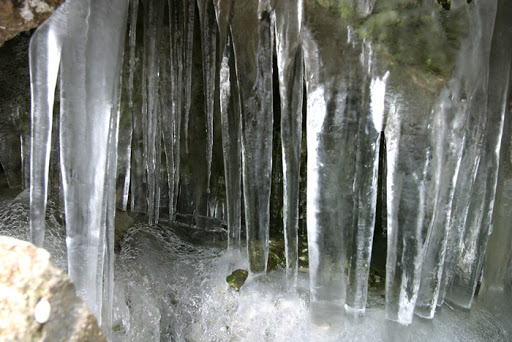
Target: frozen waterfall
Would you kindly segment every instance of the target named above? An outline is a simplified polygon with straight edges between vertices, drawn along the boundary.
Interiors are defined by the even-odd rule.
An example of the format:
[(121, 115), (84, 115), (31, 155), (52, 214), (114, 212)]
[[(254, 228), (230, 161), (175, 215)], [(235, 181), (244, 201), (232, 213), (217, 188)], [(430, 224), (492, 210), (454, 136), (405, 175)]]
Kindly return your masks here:
[[(58, 84), (61, 191), (65, 212), (68, 271), (79, 293), (109, 332), (112, 325), (115, 214), (116, 208), (146, 215), (149, 224), (165, 220), (205, 228), (218, 221), (227, 223), (228, 249), (247, 260), (252, 278), (266, 273), (272, 227), (271, 193), (282, 176), (282, 203), (279, 210), (285, 247), (287, 290), (295, 290), (299, 278), (300, 224), (306, 222), (311, 324), (329, 329), (344, 320), (365, 315), (370, 274), (377, 242), (385, 253), (385, 318), (409, 326), (415, 314), (431, 320), (442, 303), (469, 309), (480, 282), (485, 290), (503, 287), (511, 266), (497, 269), (493, 262), (510, 265), (510, 228), (506, 209), (510, 207), (510, 113), (508, 105), (512, 43), (510, 15), (512, 7), (506, 0), (452, 0), (450, 10), (433, 1), (239, 0), (67, 0), (33, 35), (30, 47), (32, 113), (30, 187), (30, 230), (33, 243), (43, 246), (55, 91)], [(503, 253), (486, 253), (487, 243)], [(276, 155), (283, 175), (276, 175)], [(299, 201), (305, 191), (306, 202)]]

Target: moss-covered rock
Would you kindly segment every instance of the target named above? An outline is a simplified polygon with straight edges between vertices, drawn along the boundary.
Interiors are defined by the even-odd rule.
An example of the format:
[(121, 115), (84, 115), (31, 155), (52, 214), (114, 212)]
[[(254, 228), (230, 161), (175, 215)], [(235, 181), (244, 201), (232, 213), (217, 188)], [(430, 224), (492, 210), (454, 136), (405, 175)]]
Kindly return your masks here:
[(248, 271), (240, 269), (236, 270), (226, 278), (226, 280), (230, 287), (231, 287), (238, 292), (245, 282), (248, 276)]
[(317, 7), (320, 11), (326, 11), (327, 15), (338, 17), (341, 25), (352, 27), (356, 33), (355, 37), (361, 41), (372, 42), (374, 48), (392, 65), (411, 69), (405, 72), (414, 74), (415, 78), (430, 83), (439, 83), (434, 81), (440, 77), (444, 79), (450, 75), (460, 40), (467, 31), (468, 20), (466, 11), (462, 8), (455, 11), (446, 11), (450, 6), (451, 0), (438, 0), (439, 4), (412, 0), (385, 0), (377, 1), (370, 13), (361, 13), (356, 7), (356, 2), (349, 0), (315, 0)]
[(385, 287), (385, 271), (379, 270), (375, 268), (371, 267), (370, 268), (370, 269), (368, 281), (368, 288), (380, 289)]

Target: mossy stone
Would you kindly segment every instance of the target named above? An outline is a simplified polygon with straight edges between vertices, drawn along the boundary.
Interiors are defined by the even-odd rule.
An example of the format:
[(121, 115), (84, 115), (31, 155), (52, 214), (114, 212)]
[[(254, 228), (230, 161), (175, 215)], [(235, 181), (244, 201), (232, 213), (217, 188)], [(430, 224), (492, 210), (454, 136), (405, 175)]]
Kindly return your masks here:
[(245, 282), (248, 276), (248, 271), (240, 269), (237, 269), (231, 274), (226, 278), (226, 280), (230, 287), (232, 287), (234, 290), (239, 291), (241, 287)]

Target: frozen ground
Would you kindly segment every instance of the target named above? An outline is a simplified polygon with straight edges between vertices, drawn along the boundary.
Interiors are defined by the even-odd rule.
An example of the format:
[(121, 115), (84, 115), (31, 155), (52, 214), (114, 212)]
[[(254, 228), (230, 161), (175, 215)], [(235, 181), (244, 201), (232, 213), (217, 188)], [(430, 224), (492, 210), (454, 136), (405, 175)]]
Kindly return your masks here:
[[(284, 270), (277, 270), (270, 274), (249, 279), (238, 293), (227, 286), (225, 278), (231, 269), (247, 268), (240, 257), (225, 252), (222, 243), (207, 241), (192, 243), (182, 227), (175, 227), (164, 224), (150, 226), (139, 223), (129, 229), (116, 256), (115, 272), (114, 341), (395, 341), (512, 341), (511, 327), (500, 324), (510, 313), (489, 311), (482, 306), (478, 298), (471, 312), (443, 306), (432, 321), (416, 318), (409, 327), (404, 327), (384, 319), (383, 300), (381, 293), (370, 292), (369, 305), (366, 316), (360, 319), (341, 316), (339, 326), (315, 327), (309, 324), (308, 274), (300, 273), (297, 291), (286, 290)], [(2, 199), (0, 203), (0, 234), (28, 239), (27, 209), (22, 200), (11, 205), (11, 199)], [(58, 208), (50, 202), (47, 220), (48, 224), (45, 246), (51, 252), (54, 263), (61, 268), (66, 269), (65, 236)]]

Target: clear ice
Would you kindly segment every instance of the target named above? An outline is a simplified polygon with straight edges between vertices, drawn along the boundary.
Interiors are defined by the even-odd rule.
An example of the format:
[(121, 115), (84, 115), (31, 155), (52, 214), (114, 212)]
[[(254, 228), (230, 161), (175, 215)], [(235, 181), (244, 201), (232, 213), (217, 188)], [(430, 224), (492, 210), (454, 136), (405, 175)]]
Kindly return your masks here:
[[(30, 159), (30, 238), (38, 247), (45, 244), (46, 201), (50, 187), (61, 192), (65, 213), (68, 271), (79, 293), (104, 326), (110, 340), (124, 332), (111, 332), (112, 324), (119, 324), (132, 339), (189, 339), (230, 325), (234, 332), (219, 330), (217, 336), (259, 339), (261, 330), (249, 332), (237, 325), (263, 314), (273, 317), (285, 312), (296, 332), (282, 330), (269, 320), (263, 320), (276, 341), (315, 333), (349, 337), (355, 325), (383, 318), (420, 329), (413, 316), (433, 319), (444, 303), (470, 309), (479, 285), (488, 305), (496, 305), (512, 285), (510, 242), (510, 110), (508, 104), (512, 52), (508, 16), (512, 10), (505, 0), (472, 1), (452, 0), (449, 12), (433, 1), (405, 0), (314, 1), (228, 0), (68, 0), (33, 35), (30, 48), (32, 119)], [(283, 175), (282, 215), (286, 270), (265, 275), (269, 257), (270, 205), (273, 176), (274, 136), (281, 136)], [(123, 242), (121, 266), (114, 257), (115, 209), (146, 215), (149, 225), (137, 225)], [(303, 144), (307, 150), (306, 219), (309, 266), (305, 274), (299, 269), (299, 227)], [(187, 236), (226, 234), (228, 254), (179, 244), (172, 230), (185, 229)], [(164, 294), (197, 281), (191, 269), (210, 278), (178, 299), (187, 303), (186, 324), (172, 328), (155, 322), (180, 322), (175, 302)], [(250, 269), (247, 289), (237, 297), (215, 285), (237, 266)], [(385, 257), (385, 299), (380, 301), (369, 286), (373, 261)], [(218, 290), (226, 300), (227, 309), (240, 323), (211, 314), (223, 309), (213, 295)], [(60, 155), (50, 154), (55, 147), (53, 121), (58, 121)], [(266, 309), (255, 312), (248, 303), (254, 303), (260, 292)], [(59, 85), (60, 114), (53, 117), (54, 93)], [(386, 238), (384, 252), (375, 249), (377, 231)], [(114, 267), (121, 272), (122, 285), (114, 291)], [(165, 285), (159, 289), (152, 266), (162, 273)], [(27, 136), (22, 136), (23, 161), (28, 159)], [(201, 254), (189, 260), (182, 255), (187, 248)], [(202, 323), (188, 315), (192, 311), (208, 320)], [(146, 328), (136, 320), (139, 316), (152, 323)], [(196, 312), (199, 303), (209, 310)], [(314, 324), (302, 328), (306, 318)], [(153, 266), (150, 256), (162, 262)], [(276, 121), (281, 131), (274, 135)]]
[(84, 1), (67, 1), (35, 36), (30, 48), (32, 68), (33, 107), (34, 125), (32, 132), (33, 148), (31, 156), (34, 171), (31, 177), (31, 233), (33, 241), (40, 246), (43, 242), (45, 206), (49, 155), (49, 138), (51, 134), (51, 107), (58, 69), (60, 65), (60, 155), (67, 238), (68, 272), (78, 292), (101, 323), (102, 319), (102, 305), (111, 306), (112, 295), (113, 249), (113, 202), (115, 191), (115, 175), (117, 156), (117, 129), (120, 74), (128, 1), (116, 0), (106, 2)]

